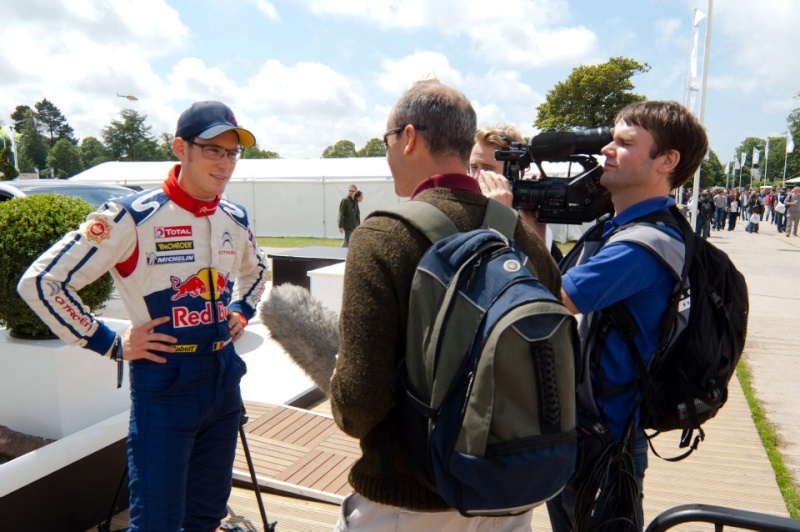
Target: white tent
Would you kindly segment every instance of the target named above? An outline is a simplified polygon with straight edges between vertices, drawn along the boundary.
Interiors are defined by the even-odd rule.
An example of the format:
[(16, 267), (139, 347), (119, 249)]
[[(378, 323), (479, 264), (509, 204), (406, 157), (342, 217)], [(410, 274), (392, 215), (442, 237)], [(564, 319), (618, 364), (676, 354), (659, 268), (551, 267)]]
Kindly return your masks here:
[[(243, 159), (239, 161), (226, 191), (228, 199), (247, 208), (256, 236), (294, 236), (338, 238), (338, 206), (342, 198), (346, 196), (350, 184), (354, 182), (365, 195), (360, 207), (362, 220), (372, 211), (402, 201), (394, 192), (394, 185), (385, 157), (373, 158), (307, 159)], [(108, 162), (96, 166), (73, 177), (74, 180), (121, 184), (130, 187), (149, 188), (159, 186), (175, 162)]]
[(799, 176), (789, 179), (786, 180), (785, 183), (790, 184), (800, 184), (800, 176)]

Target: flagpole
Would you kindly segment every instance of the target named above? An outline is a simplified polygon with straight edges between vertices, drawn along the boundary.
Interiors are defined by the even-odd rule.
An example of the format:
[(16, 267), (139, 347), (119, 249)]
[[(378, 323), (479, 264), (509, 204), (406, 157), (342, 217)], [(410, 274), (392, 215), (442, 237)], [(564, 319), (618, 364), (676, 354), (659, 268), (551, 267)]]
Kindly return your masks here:
[(786, 175), (789, 149), (788, 151), (789, 134), (790, 136), (791, 132), (789, 131), (787, 131), (787, 143), (785, 151), (785, 159), (783, 172), (782, 187), (783, 188), (785, 188)]
[(769, 145), (769, 137), (767, 137), (766, 147), (765, 152), (765, 163), (764, 180), (764, 184), (766, 184), (768, 177), (768, 167)]
[[(707, 22), (704, 43), (703, 70), (702, 80), (700, 92), (700, 105), (698, 117), (700, 123), (704, 125), (704, 118), (709, 67), (710, 45), (713, 15), (713, 0), (708, 0)], [(696, 219), (700, 184), (700, 168), (699, 166), (694, 176), (692, 199), (691, 217), (693, 224)]]
[(744, 160), (742, 159), (740, 154), (737, 154), (737, 158), (738, 156), (740, 163), (739, 162), (740, 169), (739, 180), (739, 184), (738, 186), (740, 190), (742, 187), (742, 172)]
[(753, 185), (753, 172), (755, 157), (753, 156), (751, 156), (751, 166), (750, 179), (750, 183), (749, 187), (752, 191)]

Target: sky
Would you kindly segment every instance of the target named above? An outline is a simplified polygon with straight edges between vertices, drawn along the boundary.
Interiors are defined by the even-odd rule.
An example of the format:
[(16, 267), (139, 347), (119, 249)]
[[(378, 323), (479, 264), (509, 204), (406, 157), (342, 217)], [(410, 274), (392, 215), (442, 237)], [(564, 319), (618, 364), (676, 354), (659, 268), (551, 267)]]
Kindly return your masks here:
[[(651, 65), (649, 72), (633, 76), (634, 91), (651, 99), (686, 101), (686, 81), (689, 76), (694, 8), (709, 12), (709, 0), (457, 0), (5, 0), (0, 5), (0, 119), (8, 123), (16, 105), (32, 105), (46, 97), (62, 111), (78, 138), (96, 136), (127, 107), (147, 116), (153, 134), (174, 133), (178, 115), (196, 100), (220, 100), (232, 107), (240, 125), (254, 132), (259, 147), (289, 158), (319, 158), (325, 147), (345, 138), (362, 147), (370, 138), (382, 137), (391, 107), (411, 82), (431, 74), (466, 94), (476, 109), (479, 127), (511, 122), (526, 136), (535, 135), (536, 108), (554, 86), (580, 65), (599, 64), (619, 55)], [(711, 8), (711, 37), (703, 121), (709, 133), (711, 147), (725, 165), (745, 138), (785, 135), (789, 113), (800, 105), (800, 69), (797, 64), (800, 0), (715, 0)], [(699, 23), (698, 82), (702, 81), (706, 19)], [(693, 109), (700, 116), (700, 95)], [(117, 95), (134, 95), (136, 102)]]

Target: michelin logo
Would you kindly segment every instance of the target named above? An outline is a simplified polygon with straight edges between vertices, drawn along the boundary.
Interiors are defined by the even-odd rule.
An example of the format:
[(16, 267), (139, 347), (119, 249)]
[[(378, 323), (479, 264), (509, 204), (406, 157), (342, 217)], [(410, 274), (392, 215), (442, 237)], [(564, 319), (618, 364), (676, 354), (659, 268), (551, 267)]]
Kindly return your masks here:
[(169, 255), (152, 257), (148, 256), (148, 264), (155, 265), (194, 262), (195, 262), (195, 254), (182, 254), (180, 255)]

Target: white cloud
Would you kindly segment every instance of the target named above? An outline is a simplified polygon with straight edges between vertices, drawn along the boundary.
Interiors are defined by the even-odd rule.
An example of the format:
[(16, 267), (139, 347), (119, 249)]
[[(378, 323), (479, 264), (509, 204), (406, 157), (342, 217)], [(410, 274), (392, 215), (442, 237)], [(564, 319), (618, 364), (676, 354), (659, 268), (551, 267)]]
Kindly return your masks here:
[(280, 19), (278, 12), (273, 3), (266, 0), (252, 0), (257, 9), (263, 14), (270, 20), (275, 21)]
[(308, 8), (313, 14), (322, 17), (331, 15), (350, 18), (385, 29), (424, 29), (471, 42), (474, 55), (484, 60), (490, 57), (500, 64), (523, 68), (533, 68), (568, 62), (575, 62), (591, 57), (598, 45), (596, 34), (582, 26), (563, 27), (558, 24), (568, 16), (569, 6), (565, 0), (507, 0), (500, 5), (482, 0), (438, 0), (432, 3), (419, 0), (398, 0), (388, 3), (369, 0), (352, 0), (345, 2), (334, 0), (312, 0)]
[(425, 77), (433, 75), (446, 84), (460, 87), (463, 83), (462, 74), (451, 65), (448, 57), (440, 53), (428, 51), (419, 51), (398, 59), (392, 59), (386, 58), (381, 61), (381, 69), (377, 76), (377, 83), (386, 93), (398, 97), (412, 83)]

